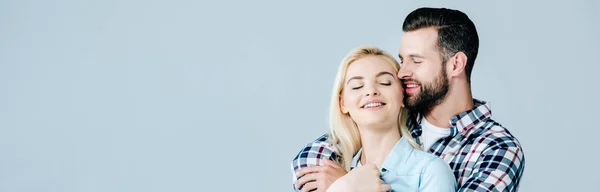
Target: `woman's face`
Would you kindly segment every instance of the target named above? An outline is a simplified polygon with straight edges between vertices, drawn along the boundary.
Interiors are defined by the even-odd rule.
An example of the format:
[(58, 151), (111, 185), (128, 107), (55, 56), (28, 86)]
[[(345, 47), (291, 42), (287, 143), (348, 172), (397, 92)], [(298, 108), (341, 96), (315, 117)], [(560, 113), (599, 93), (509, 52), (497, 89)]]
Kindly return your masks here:
[(398, 123), (398, 116), (402, 103), (403, 95), (401, 86), (396, 72), (391, 64), (380, 56), (367, 56), (355, 61), (347, 67), (346, 76), (343, 83), (343, 89), (340, 100), (340, 106), (343, 113), (349, 113), (358, 126), (392, 126)]

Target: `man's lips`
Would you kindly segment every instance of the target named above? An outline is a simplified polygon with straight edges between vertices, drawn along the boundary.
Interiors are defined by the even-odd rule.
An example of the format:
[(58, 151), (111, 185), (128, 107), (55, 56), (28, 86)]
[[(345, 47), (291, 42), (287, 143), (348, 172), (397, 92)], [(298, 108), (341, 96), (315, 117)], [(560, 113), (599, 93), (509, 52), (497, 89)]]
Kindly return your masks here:
[(405, 91), (408, 93), (412, 93), (418, 91), (420, 88), (420, 84), (416, 83), (418, 82), (410, 81), (406, 81), (408, 82), (404, 82)]

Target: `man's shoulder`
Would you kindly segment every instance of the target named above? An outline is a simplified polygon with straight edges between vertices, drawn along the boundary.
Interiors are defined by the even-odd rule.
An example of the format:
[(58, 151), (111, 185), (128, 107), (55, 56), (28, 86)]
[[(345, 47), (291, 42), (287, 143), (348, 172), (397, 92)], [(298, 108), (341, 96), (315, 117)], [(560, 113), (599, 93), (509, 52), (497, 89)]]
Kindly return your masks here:
[(483, 123), (479, 128), (470, 135), (468, 135), (469, 138), (474, 139), (479, 143), (484, 145), (490, 149), (500, 149), (498, 148), (505, 149), (512, 148), (516, 149), (521, 150), (521, 145), (517, 138), (504, 126), (490, 118), (485, 121), (481, 123)]

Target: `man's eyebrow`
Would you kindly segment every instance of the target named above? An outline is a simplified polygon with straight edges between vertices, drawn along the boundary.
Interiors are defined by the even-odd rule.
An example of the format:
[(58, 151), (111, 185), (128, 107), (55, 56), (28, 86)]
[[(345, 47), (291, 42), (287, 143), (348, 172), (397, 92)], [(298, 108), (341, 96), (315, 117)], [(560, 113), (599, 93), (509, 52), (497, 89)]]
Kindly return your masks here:
[[(418, 54), (409, 54), (408, 57), (417, 58), (426, 58), (422, 55)], [(398, 57), (402, 60), (403, 58), (401, 54), (398, 54)]]
[(419, 54), (410, 54), (409, 57), (418, 58), (424, 58), (424, 56)]

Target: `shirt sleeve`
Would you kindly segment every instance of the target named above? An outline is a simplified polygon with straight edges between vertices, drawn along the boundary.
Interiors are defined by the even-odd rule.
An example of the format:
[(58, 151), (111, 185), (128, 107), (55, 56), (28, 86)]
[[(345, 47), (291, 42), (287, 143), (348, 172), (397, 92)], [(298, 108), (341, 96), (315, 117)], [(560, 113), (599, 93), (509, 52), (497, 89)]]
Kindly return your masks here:
[(467, 180), (458, 191), (464, 192), (471, 191), (517, 191), (524, 168), (524, 154), (519, 144), (509, 140), (510, 141), (501, 142), (494, 145), (489, 148), (482, 153), (480, 159), (476, 164), (471, 176), (463, 178)]
[(452, 170), (446, 162), (440, 158), (434, 158), (425, 169), (419, 187), (419, 191), (426, 192), (455, 192), (457, 188), (457, 182)]
[(327, 158), (331, 160), (338, 157), (334, 152), (333, 148), (328, 141), (327, 133), (312, 142), (307, 144), (306, 144), (304, 148), (295, 156), (291, 163), (291, 169), (293, 177), (293, 182), (292, 184), (295, 191), (298, 191), (302, 189), (302, 187), (299, 189), (295, 187), (296, 182), (298, 181), (299, 177), (297, 177), (296, 172), (303, 168), (310, 166), (319, 165), (324, 165), (324, 163), (321, 159)]

